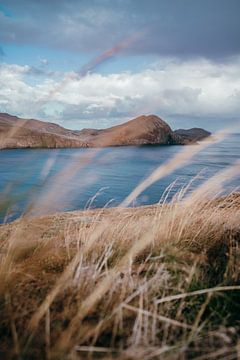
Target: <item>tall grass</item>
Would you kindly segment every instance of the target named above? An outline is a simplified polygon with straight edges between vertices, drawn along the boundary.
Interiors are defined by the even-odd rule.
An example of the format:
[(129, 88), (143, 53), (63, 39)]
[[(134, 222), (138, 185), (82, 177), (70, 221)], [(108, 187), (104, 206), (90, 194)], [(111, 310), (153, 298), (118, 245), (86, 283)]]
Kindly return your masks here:
[[(14, 222), (0, 227), (0, 313), (0, 358), (45, 359), (84, 359), (88, 358), (121, 359), (236, 359), (240, 352), (238, 337), (239, 323), (240, 270), (239, 266), (240, 202), (240, 193), (233, 193), (220, 198), (223, 185), (239, 173), (239, 162), (208, 180), (186, 197), (186, 189), (182, 189), (171, 201), (167, 201), (167, 190), (162, 202), (156, 205), (129, 209), (125, 208), (143, 191), (154, 182), (191, 160), (192, 156), (209, 144), (184, 149), (181, 153), (159, 168), (132, 192), (119, 208), (95, 210), (37, 217), (32, 217), (34, 211)], [(58, 191), (54, 188), (42, 198), (41, 208), (47, 211)], [(78, 165), (88, 163), (89, 157)]]

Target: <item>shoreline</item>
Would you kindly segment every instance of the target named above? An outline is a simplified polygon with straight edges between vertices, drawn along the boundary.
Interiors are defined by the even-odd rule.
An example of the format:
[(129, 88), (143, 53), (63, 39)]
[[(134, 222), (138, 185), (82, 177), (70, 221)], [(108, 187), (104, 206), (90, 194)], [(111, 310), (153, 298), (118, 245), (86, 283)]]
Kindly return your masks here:
[[(18, 224), (25, 221), (28, 222), (43, 221), (53, 221), (57, 219), (65, 222), (73, 220), (77, 221), (78, 220), (82, 222), (90, 223), (100, 217), (101, 220), (107, 217), (112, 218), (119, 216), (117, 215), (126, 216), (151, 216), (155, 214), (160, 208), (167, 211), (173, 206), (176, 207), (183, 207), (187, 204), (182, 200), (178, 202), (170, 202), (150, 204), (136, 206), (122, 207), (114, 206), (116, 207), (103, 207), (88, 209), (79, 209), (66, 211), (62, 211), (36, 215), (27, 214), (27, 215), (21, 216), (9, 222), (4, 223), (0, 223), (0, 229), (5, 226)], [(204, 206), (205, 204), (210, 207), (215, 207), (226, 208), (231, 207), (234, 203), (234, 207), (240, 210), (240, 192), (235, 192), (227, 194), (211, 199), (209, 199), (202, 203)]]
[[(144, 215), (152, 215), (160, 208), (166, 209), (171, 208), (172, 205), (181, 207), (183, 205), (184, 207), (184, 202), (173, 203), (171, 201), (163, 203), (158, 203), (135, 206), (123, 207), (113, 206), (115, 207), (101, 207), (89, 209), (80, 209), (65, 211), (54, 212), (43, 214), (34, 215), (28, 214), (18, 217), (8, 222), (2, 223), (0, 221), (0, 228), (6, 225), (11, 225), (26, 221), (41, 221), (59, 219), (66, 221), (74, 219), (82, 219), (83, 222), (85, 217), (87, 219), (86, 222), (91, 222), (91, 217), (93, 220), (96, 216), (100, 215), (103, 217), (119, 215), (127, 215), (131, 216), (134, 214), (139, 216)], [(234, 192), (217, 197), (209, 200), (212, 207), (214, 205), (224, 203), (225, 199), (236, 200), (238, 205), (240, 210), (240, 192)], [(224, 205), (226, 208), (227, 204)]]
[(80, 149), (100, 149), (98, 150), (109, 148), (119, 148), (134, 147), (138, 148), (139, 147), (167, 147), (178, 146), (180, 147), (185, 146), (189, 146), (198, 145), (198, 142), (193, 142), (195, 143), (183, 144), (135, 144), (113, 145), (104, 146), (100, 147), (95, 146), (75, 147), (16, 147), (0, 148), (0, 151), (9, 150), (21, 150), (19, 149), (28, 150), (52, 150), (71, 149), (75, 150)]

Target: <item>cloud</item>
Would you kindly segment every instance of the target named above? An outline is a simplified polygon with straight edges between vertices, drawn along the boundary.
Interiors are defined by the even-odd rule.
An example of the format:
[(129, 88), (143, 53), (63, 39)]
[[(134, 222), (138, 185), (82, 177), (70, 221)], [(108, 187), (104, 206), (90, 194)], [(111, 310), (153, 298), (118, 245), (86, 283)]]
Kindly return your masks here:
[(43, 118), (61, 123), (74, 128), (83, 127), (99, 127), (112, 125), (143, 113), (155, 113), (164, 117), (175, 116), (212, 117), (223, 119), (239, 116), (240, 108), (240, 58), (238, 57), (227, 63), (221, 64), (204, 59), (179, 62), (173, 59), (153, 65), (150, 69), (137, 73), (127, 73), (103, 75), (93, 73), (82, 77), (75, 73), (63, 73), (60, 81), (57, 77), (38, 77), (34, 84), (29, 84), (28, 77), (33, 75), (32, 70), (29, 66), (10, 65), (4, 64), (0, 65), (0, 110), (26, 117)]
[[(20, 7), (19, 2), (12, 0), (11, 7), (18, 16), (9, 18), (5, 14), (0, 12), (0, 41), (17, 44), (28, 44), (41, 45), (68, 50), (90, 52), (101, 51), (111, 47), (118, 41), (128, 33), (127, 24), (127, 16), (125, 19), (125, 11), (116, 11), (111, 6), (109, 1), (103, 2), (106, 6), (100, 5), (98, 1), (92, 1), (90, 5), (88, 1), (52, 1), (51, 3), (44, 1), (39, 2), (37, 1), (23, 0)], [(122, 26), (125, 31), (120, 31)], [(119, 33), (118, 37), (113, 35)]]
[(41, 61), (40, 62), (42, 66), (46, 66), (49, 65), (49, 61), (47, 59), (43, 58), (39, 60)]
[(240, 4), (239, 0), (203, 0), (199, 1), (187, 0), (117, 0), (113, 1), (107, 0), (102, 1), (72, 0), (47, 1), (25, 0), (20, 1), (16, 0), (2, 0), (4, 4), (10, 9), (13, 16), (10, 17), (0, 11), (0, 41), (17, 44), (31, 44), (63, 49), (71, 51), (79, 51), (89, 53), (103, 52), (135, 33), (147, 28), (148, 32), (138, 41), (132, 44), (126, 52), (133, 54), (156, 54), (164, 56), (175, 56), (183, 58), (198, 56), (220, 59), (240, 53), (240, 24), (239, 20)]

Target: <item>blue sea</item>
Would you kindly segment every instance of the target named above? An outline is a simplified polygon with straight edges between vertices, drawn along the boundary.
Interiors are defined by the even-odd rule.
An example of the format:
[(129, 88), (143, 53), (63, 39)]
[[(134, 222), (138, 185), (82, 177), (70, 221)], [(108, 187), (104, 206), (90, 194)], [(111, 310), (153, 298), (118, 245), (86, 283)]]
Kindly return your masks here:
[[(183, 146), (144, 146), (136, 147), (120, 147), (100, 149), (16, 149), (0, 151), (0, 223), (13, 220), (32, 209), (37, 214), (83, 209), (87, 207), (96, 208), (107, 206), (116, 206), (143, 180), (156, 168), (176, 155), (176, 153), (183, 150)], [(190, 163), (155, 183), (136, 199), (133, 205), (143, 205), (157, 203), (161, 198), (168, 187), (172, 184), (169, 194), (169, 199), (181, 189), (192, 181), (189, 191), (221, 170), (231, 165), (240, 158), (240, 134), (234, 134), (219, 143), (212, 144), (193, 157)], [(240, 175), (226, 185), (226, 193), (236, 189), (240, 184)]]

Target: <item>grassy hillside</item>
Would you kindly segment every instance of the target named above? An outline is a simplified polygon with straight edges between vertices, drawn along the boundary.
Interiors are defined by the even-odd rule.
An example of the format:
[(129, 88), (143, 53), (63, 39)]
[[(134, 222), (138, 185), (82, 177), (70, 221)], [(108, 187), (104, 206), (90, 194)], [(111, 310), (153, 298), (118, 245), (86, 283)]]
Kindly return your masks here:
[(118, 209), (92, 210), (54, 215), (32, 219), (28, 217), (0, 227), (0, 251), (1, 257), (0, 280), (0, 359), (92, 359), (236, 359), (240, 352), (239, 337), (240, 314), (239, 310), (240, 290), (239, 244), (240, 236), (240, 194), (234, 194), (218, 200), (206, 201), (199, 191), (182, 201), (180, 195), (170, 203), (133, 209)]

